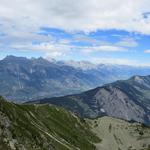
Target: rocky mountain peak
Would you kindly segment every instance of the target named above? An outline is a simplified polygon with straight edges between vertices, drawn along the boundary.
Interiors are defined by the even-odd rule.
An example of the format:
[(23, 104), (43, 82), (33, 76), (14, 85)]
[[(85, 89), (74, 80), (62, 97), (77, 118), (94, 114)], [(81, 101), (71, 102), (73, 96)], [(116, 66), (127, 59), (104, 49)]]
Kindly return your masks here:
[(6, 56), (3, 60), (6, 61), (24, 61), (28, 59), (25, 57), (19, 57), (11, 55)]

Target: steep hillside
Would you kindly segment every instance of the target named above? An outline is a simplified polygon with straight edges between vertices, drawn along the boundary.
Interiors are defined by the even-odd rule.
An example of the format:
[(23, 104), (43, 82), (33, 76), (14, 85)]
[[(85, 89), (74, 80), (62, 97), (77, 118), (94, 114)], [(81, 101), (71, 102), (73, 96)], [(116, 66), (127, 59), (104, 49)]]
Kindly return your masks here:
[(104, 117), (95, 119), (81, 119), (69, 112), (62, 108), (57, 107), (50, 105), (22, 105), (11, 103), (6, 101), (0, 96), (0, 150), (111, 150), (148, 150), (148, 146), (150, 149), (150, 128), (149, 128), (142, 124), (136, 123), (132, 123), (121, 120), (108, 117)]
[(23, 102), (29, 100), (33, 100), (41, 98), (59, 96), (78, 93), (82, 91), (88, 90), (104, 84), (109, 83), (115, 81), (119, 79), (125, 79), (132, 76), (136, 74), (143, 75), (148, 75), (150, 72), (150, 68), (146, 67), (136, 67), (116, 65), (95, 65), (88, 62), (68, 62), (51, 60), (49, 61), (42, 58), (37, 58), (28, 59), (23, 57), (7, 56), (6, 58), (0, 61), (0, 94), (7, 98), (7, 99), (19, 102)]
[(86, 150), (94, 150), (95, 148), (94, 143), (100, 142), (100, 140), (95, 134), (90, 131), (90, 127), (85, 121), (78, 118), (74, 115), (67, 111), (61, 108), (56, 107), (49, 105), (20, 105), (8, 102), (7, 102), (0, 96), (0, 149), (3, 150), (49, 150), (79, 150), (77, 149)]
[(142, 122), (148, 125), (150, 125), (150, 76), (135, 76), (131, 78), (131, 79), (123, 81), (118, 81), (111, 84), (108, 84), (98, 88), (84, 92), (80, 94), (73, 95), (62, 97), (57, 97), (49, 99), (44, 99), (37, 101), (30, 102), (33, 103), (51, 103), (60, 106), (62, 106), (80, 115), (80, 116), (94, 118), (100, 116), (110, 116), (120, 118), (127, 120), (134, 120), (140, 122)]

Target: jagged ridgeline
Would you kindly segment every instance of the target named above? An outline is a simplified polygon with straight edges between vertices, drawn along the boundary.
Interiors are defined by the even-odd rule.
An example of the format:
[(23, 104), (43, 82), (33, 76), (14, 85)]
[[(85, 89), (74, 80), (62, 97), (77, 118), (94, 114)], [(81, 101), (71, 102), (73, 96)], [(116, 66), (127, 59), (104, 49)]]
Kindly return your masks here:
[(85, 150), (94, 150), (95, 148), (94, 143), (100, 142), (100, 140), (91, 130), (89, 125), (82, 119), (80, 119), (71, 113), (62, 108), (57, 107), (50, 105), (21, 105), (8, 102), (1, 97), (0, 98), (0, 150), (11, 150), (13, 149), (24, 150), (74, 150), (78, 149)]
[(0, 61), (0, 94), (10, 100), (21, 103), (26, 101), (52, 97), (56, 96), (60, 96), (79, 93), (102, 85), (108, 83), (121, 79), (126, 79), (136, 74), (141, 75), (149, 75), (150, 71), (150, 67), (136, 67), (117, 65), (106, 65), (102, 64), (96, 65), (92, 64), (89, 62), (69, 62), (50, 60), (49, 61), (42, 58), (35, 59), (37, 58), (28, 59), (24, 57), (8, 56)]

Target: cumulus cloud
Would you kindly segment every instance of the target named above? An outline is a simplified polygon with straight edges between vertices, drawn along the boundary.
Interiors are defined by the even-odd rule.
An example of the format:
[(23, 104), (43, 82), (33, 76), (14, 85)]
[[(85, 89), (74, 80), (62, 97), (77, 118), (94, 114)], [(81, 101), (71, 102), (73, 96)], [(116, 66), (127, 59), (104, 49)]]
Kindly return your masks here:
[(150, 27), (149, 29), (150, 21), (149, 13), (150, 9), (150, 0), (133, 0), (135, 1), (128, 0), (124, 1), (116, 0), (69, 0), (28, 0), (14, 0), (11, 2), (8, 0), (1, 0), (0, 11), (0, 16), (1, 20), (11, 22), (12, 25), (20, 27), (20, 26), (28, 28), (38, 28), (42, 26), (51, 27), (62, 28), (62, 29), (74, 31), (75, 30), (80, 30), (88, 32), (97, 30), (98, 29), (118, 29), (142, 33), (145, 34), (150, 34)]
[[(41, 51), (45, 53), (45, 57), (60, 57), (69, 55), (78, 50), (80, 50), (81, 54), (89, 53), (89, 54), (97, 52), (126, 52), (133, 48), (138, 47), (138, 43), (135, 38), (129, 37), (123, 37), (120, 35), (114, 34), (119, 40), (114, 42), (110, 41), (92, 38), (85, 35), (89, 35), (89, 33), (94, 32), (100, 30), (106, 31), (111, 29), (120, 30), (124, 30), (130, 32), (134, 32), (140, 34), (145, 34), (150, 35), (150, 0), (133, 0), (135, 1), (128, 0), (124, 1), (118, 0), (54, 0), (13, 0), (12, 2), (9, 0), (0, 0), (0, 49), (14, 49), (20, 51)], [(67, 40), (64, 36), (63, 38), (58, 40), (57, 38), (50, 34), (46, 35), (40, 33), (42, 27), (51, 28), (55, 28), (64, 30), (77, 36), (72, 39)], [(86, 45), (71, 44), (74, 42), (80, 42), (89, 43)], [(122, 61), (129, 64), (129, 61), (127, 60), (118, 59), (118, 64)], [(84, 37), (78, 34), (78, 36), (73, 33), (84, 33)], [(144, 52), (149, 54), (149, 49)], [(113, 62), (113, 59), (108, 59), (112, 62)]]
[(40, 51), (44, 52), (45, 56), (44, 54), (44, 57), (55, 58), (59, 57), (64, 56), (70, 53), (71, 46), (67, 45), (63, 43), (64, 44), (60, 43), (48, 42), (45, 42), (36, 44), (30, 43), (19, 43), (10, 45), (10, 48), (16, 50), (29, 52), (30, 51), (37, 51), (35, 52), (39, 51), (40, 53)]

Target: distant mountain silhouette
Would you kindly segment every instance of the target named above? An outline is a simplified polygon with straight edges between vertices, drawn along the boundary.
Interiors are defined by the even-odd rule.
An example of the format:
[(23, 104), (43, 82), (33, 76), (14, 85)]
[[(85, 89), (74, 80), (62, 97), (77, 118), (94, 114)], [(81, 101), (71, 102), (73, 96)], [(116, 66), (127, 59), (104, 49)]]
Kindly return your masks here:
[(148, 75), (150, 72), (150, 68), (146, 67), (136, 67), (117, 65), (107, 65), (103, 64), (95, 65), (89, 62), (83, 61), (79, 62), (71, 61), (61, 61), (51, 60), (49, 61), (40, 57), (41, 58), (33, 58), (29, 59), (22, 57), (8, 56), (0, 61), (0, 94), (7, 98), (7, 99), (16, 101), (21, 102), (43, 98), (57, 96), (61, 96), (71, 94), (79, 93), (96, 87), (101, 85), (115, 81), (119, 79), (125, 79), (136, 74), (143, 75)]

